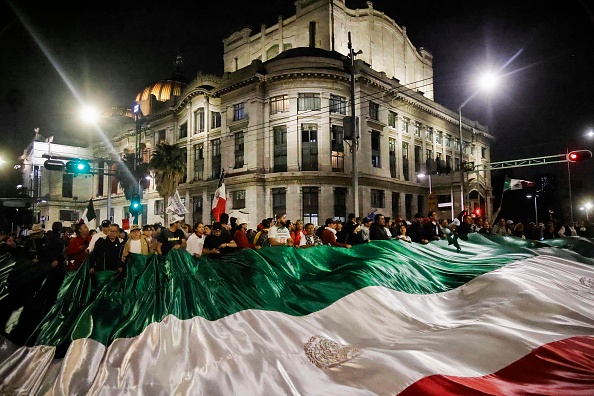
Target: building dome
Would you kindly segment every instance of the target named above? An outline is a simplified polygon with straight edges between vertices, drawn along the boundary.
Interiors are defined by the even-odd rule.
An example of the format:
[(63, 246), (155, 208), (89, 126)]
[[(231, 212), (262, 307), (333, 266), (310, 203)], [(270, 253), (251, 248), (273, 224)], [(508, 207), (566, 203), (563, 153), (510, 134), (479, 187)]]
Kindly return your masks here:
[(158, 101), (164, 102), (170, 100), (174, 96), (180, 96), (182, 91), (187, 85), (187, 84), (181, 81), (177, 81), (169, 79), (167, 80), (160, 80), (156, 82), (152, 83), (148, 85), (141, 91), (137, 94), (136, 98), (136, 102), (144, 101), (149, 99), (151, 95), (154, 95)]
[(182, 54), (179, 52), (174, 63), (174, 71), (172, 77), (169, 79), (163, 79), (145, 86), (145, 88), (136, 95), (136, 102), (147, 101), (149, 100), (151, 95), (155, 96), (157, 101), (165, 102), (169, 100), (174, 96), (180, 96), (182, 91), (187, 85), (188, 81), (184, 73), (184, 68)]

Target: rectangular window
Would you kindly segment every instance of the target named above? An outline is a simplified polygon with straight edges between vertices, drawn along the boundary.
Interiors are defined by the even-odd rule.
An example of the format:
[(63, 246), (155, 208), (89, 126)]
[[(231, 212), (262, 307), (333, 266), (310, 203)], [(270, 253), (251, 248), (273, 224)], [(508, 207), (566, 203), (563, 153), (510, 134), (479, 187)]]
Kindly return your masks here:
[(273, 214), (286, 213), (286, 188), (274, 188), (271, 190), (272, 198), (272, 210)]
[(385, 190), (371, 189), (371, 197), (370, 204), (371, 202), (371, 207), (376, 208), (385, 208), (384, 191)]
[(392, 178), (396, 178), (397, 176), (397, 172), (396, 151), (396, 139), (394, 138), (390, 138), (389, 141), (389, 150), (390, 170), (390, 174)]
[(436, 143), (441, 145), (442, 143), (443, 145), (443, 132), (439, 131), (437, 131), (436, 136)]
[(433, 159), (433, 151), (427, 148), (426, 153), (426, 162), (425, 160), (426, 167), (425, 171), (430, 173), (434, 173), (436, 169), (435, 168), (435, 162)]
[(393, 127), (391, 128), (396, 128), (397, 113), (393, 112), (394, 111), (389, 111), (388, 114), (388, 126)]
[(409, 126), (410, 120), (407, 118), (403, 118), (402, 123), (402, 133), (404, 134), (408, 134), (409, 132)]
[(233, 209), (241, 209), (245, 208), (245, 190), (238, 190), (232, 192), (232, 200)]
[(235, 133), (235, 147), (234, 151), (235, 157), (235, 163), (234, 167), (235, 169), (242, 168), (244, 165), (244, 133), (245, 132), (241, 131)]
[(211, 143), (212, 163), (211, 162), (212, 167), (211, 172), (211, 179), (215, 180), (220, 177), (221, 169), (221, 142), (220, 138), (212, 139)]
[(317, 128), (317, 124), (302, 124), (302, 170), (305, 171), (318, 171), (318, 157)]
[(415, 122), (414, 125), (414, 135), (417, 137), (421, 137), (421, 131), (422, 127), (421, 123), (417, 122)]
[(451, 136), (446, 134), (444, 138), (445, 142), (445, 146), (448, 148), (452, 147), (451, 146)]
[(72, 198), (73, 196), (73, 185), (74, 175), (69, 173), (64, 173), (62, 176), (63, 180), (62, 181), (62, 197), (67, 198)]
[(433, 142), (434, 132), (432, 127), (427, 127), (425, 134), (426, 139), (430, 141), (431, 142)]
[(400, 211), (399, 207), (400, 203), (400, 193), (396, 192), (392, 192), (392, 200), (391, 204), (392, 208), (392, 218), (396, 219), (399, 215), (399, 211)]
[(455, 148), (456, 150), (461, 151), (460, 143), (460, 139), (459, 138), (455, 138), (454, 140)]
[(164, 200), (158, 200), (154, 201), (154, 215), (162, 216), (164, 212)]
[(380, 147), (381, 139), (380, 132), (376, 131), (372, 131), (371, 136), (371, 154), (372, 166), (376, 168), (381, 168), (381, 156)]
[(415, 159), (415, 172), (419, 173), (421, 171), (422, 155), (422, 147), (420, 146), (415, 145), (414, 151)]
[(455, 170), (458, 171), (460, 170), (460, 160), (457, 156), (455, 159)]
[(412, 194), (406, 194), (405, 197), (405, 203), (406, 219), (411, 220), (413, 219), (412, 206), (412, 201), (413, 197)]
[(331, 94), (330, 97), (330, 101), (329, 105), (330, 109), (330, 113), (345, 114), (346, 114), (347, 101), (346, 98), (339, 96)]
[(318, 187), (303, 187), (302, 190), (303, 223), (306, 224), (310, 222), (317, 226), (319, 223), (319, 212)]
[(166, 131), (167, 130), (163, 129), (158, 131), (155, 133), (155, 144), (167, 143), (166, 138)]
[(402, 150), (403, 172), (403, 177), (405, 181), (410, 181), (409, 166), (409, 144), (403, 141), (402, 146)]
[(277, 96), (270, 98), (270, 114), (273, 115), (273, 114), (289, 112), (289, 96), (287, 95), (279, 95), (281, 96)]
[(184, 123), (180, 125), (179, 130), (179, 139), (182, 139), (187, 137), (188, 130), (187, 125), (187, 123)]
[(220, 128), (221, 126), (221, 116), (220, 112), (211, 111), (211, 129)]
[(481, 158), (485, 159), (486, 157), (487, 159), (487, 148), (485, 147), (481, 147)]
[(193, 222), (192, 224), (203, 221), (203, 199), (202, 195), (198, 195), (200, 196), (193, 196), (192, 203), (193, 201), (193, 209), (192, 218)]
[(417, 211), (421, 213), (424, 213), (425, 211), (424, 206), (425, 196), (423, 195), (417, 195)]
[(345, 223), (346, 220), (346, 204), (347, 190), (346, 188), (336, 187), (334, 190), (334, 218), (338, 219)]
[(233, 121), (238, 121), (244, 119), (246, 115), (245, 110), (245, 103), (241, 102), (243, 103), (234, 104), (233, 107)]
[(444, 173), (450, 173), (451, 171), (452, 164), (452, 160), (451, 155), (446, 155), (445, 166)]
[(201, 143), (194, 146), (194, 156), (195, 160), (194, 167), (194, 180), (204, 180), (204, 145), (205, 144)]
[(298, 96), (298, 111), (319, 111), (321, 108), (321, 102), (320, 95), (315, 93), (300, 93)]
[(67, 223), (73, 222), (77, 222), (79, 219), (79, 215), (78, 211), (66, 210), (60, 210), (59, 213), (59, 220), (63, 222), (69, 222)]
[(379, 121), (379, 104), (372, 101), (369, 101), (369, 115), (370, 119), (374, 120)]
[(274, 157), (273, 172), (287, 172), (287, 131), (286, 126), (277, 126), (273, 128)]
[[(187, 166), (184, 166), (184, 174), (182, 178), (181, 183), (186, 183), (187, 181)], [(183, 148), (181, 149), (180, 149), (182, 156), (185, 160), (184, 162), (187, 162), (187, 148)]]
[(343, 142), (344, 131), (342, 126), (332, 125), (331, 134), (332, 156), (332, 172), (344, 172), (344, 140)]
[(201, 133), (205, 131), (205, 115), (204, 108), (198, 108), (194, 113), (194, 133)]

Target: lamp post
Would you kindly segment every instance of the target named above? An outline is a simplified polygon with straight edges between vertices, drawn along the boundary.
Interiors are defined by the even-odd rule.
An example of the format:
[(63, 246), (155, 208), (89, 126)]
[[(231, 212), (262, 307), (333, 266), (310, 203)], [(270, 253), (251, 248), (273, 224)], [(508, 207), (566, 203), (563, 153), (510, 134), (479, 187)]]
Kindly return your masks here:
[(493, 73), (487, 72), (482, 75), (479, 80), (479, 89), (475, 92), (463, 102), (462, 102), (458, 108), (459, 134), (459, 150), (460, 172), (461, 200), (461, 210), (464, 210), (464, 188), (465, 182), (464, 178), (463, 155), (463, 137), (462, 112), (462, 108), (468, 103), (482, 90), (491, 90), (497, 83), (498, 79), (497, 75)]
[(538, 214), (537, 201), (538, 193), (533, 193), (535, 194), (527, 194), (526, 197), (528, 199), (534, 199), (535, 218), (535, 222), (538, 226)]
[(359, 131), (357, 121), (355, 114), (355, 56), (363, 52), (360, 50), (356, 52), (353, 49), (351, 38), (351, 32), (348, 32), (348, 43), (350, 63), (350, 110), (351, 124), (350, 122), (351, 129), (350, 134), (352, 141), (352, 174), (354, 206), (354, 213), (357, 218), (359, 215), (359, 200), (358, 169), (357, 154), (359, 142)]

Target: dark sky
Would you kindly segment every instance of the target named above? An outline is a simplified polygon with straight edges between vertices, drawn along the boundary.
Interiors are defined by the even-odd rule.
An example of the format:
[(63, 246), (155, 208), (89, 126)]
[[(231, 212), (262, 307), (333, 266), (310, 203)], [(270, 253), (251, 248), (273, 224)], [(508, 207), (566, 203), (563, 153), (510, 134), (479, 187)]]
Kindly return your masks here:
[[(222, 74), (222, 38), (247, 26), (258, 32), (261, 24), (274, 25), (279, 15), (290, 18), (294, 13), (294, 1), (256, 2), (147, 1), (143, 2), (21, 2), (1, 0), (0, 17), (0, 128), (3, 146), (12, 142), (12, 134), (16, 129), (17, 147), (26, 145), (33, 135), (33, 128), (39, 127), (44, 135), (64, 136), (80, 134), (83, 129), (77, 116), (78, 103), (93, 103), (99, 106), (122, 105), (130, 106), (136, 93), (149, 83), (170, 76), (177, 51), (183, 51), (187, 74), (190, 78), (200, 71)], [(594, 128), (594, 16), (584, 2), (574, 0), (548, 5), (541, 2), (491, 1), (420, 2), (384, 0), (373, 2), (375, 9), (384, 12), (407, 30), (414, 46), (427, 48), (434, 56), (434, 88), (436, 101), (454, 110), (473, 93), (471, 82), (480, 70), (500, 68), (519, 52), (518, 56), (502, 69), (503, 85), (489, 96), (479, 94), (463, 108), (463, 114), (488, 126), (496, 140), (491, 151), (494, 161), (533, 157), (562, 153), (567, 146), (592, 148), (593, 144), (582, 137), (589, 128)], [(366, 8), (365, 1), (346, 0), (348, 8)], [(7, 99), (16, 92), (21, 104), (11, 108)], [(529, 170), (511, 172), (514, 177), (522, 178)]]

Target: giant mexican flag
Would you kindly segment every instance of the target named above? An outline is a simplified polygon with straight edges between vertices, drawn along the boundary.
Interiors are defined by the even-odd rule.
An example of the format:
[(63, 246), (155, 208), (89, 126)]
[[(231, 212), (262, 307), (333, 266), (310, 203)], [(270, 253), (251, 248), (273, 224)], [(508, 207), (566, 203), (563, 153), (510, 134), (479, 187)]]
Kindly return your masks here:
[[(589, 239), (573, 238), (554, 240), (547, 244), (508, 237), (489, 237), (473, 233), (467, 241), (460, 241), (460, 252), (443, 240), (424, 245), (395, 241), (379, 241), (346, 249), (323, 246), (312, 249), (277, 247), (242, 251), (219, 260), (193, 259), (183, 251), (173, 250), (167, 258), (133, 256), (124, 279), (109, 271), (90, 279), (85, 266), (65, 279), (56, 302), (28, 332), (24, 347), (10, 341), (17, 335), (9, 333), (0, 346), (0, 393), (120, 395), (411, 395), (426, 394), (441, 395), (510, 394), (591, 395), (594, 389), (594, 247)], [(0, 304), (10, 298), (10, 288), (0, 288)], [(1, 280), (14, 263), (5, 257)], [(28, 306), (14, 312), (11, 321), (26, 314)]]

